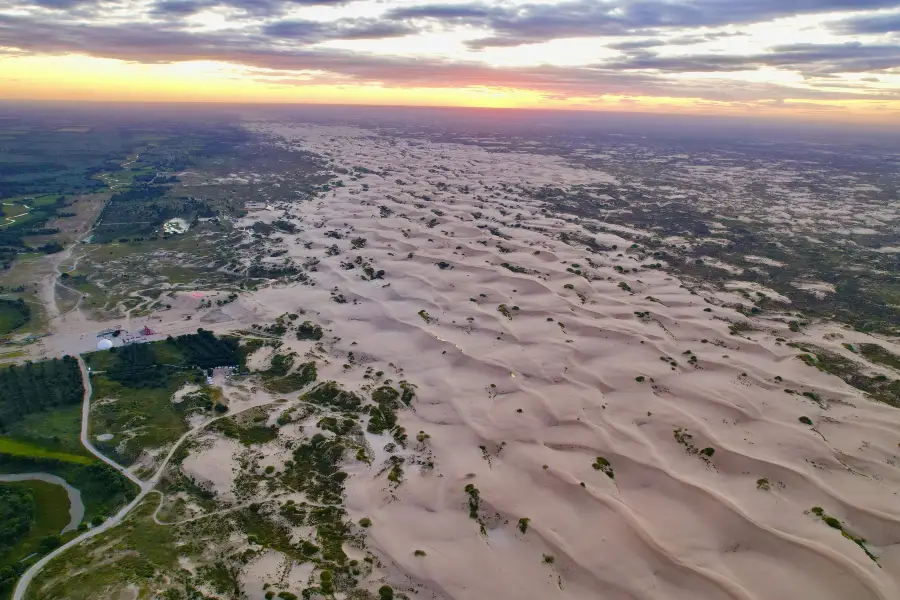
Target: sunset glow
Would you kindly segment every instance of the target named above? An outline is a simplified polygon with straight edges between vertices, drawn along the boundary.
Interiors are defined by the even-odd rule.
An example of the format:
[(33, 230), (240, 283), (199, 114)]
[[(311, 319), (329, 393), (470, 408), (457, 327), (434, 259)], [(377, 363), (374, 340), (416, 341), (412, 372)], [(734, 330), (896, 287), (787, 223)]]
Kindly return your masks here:
[(821, 2), (823, 9), (796, 9), (761, 0), (743, 3), (740, 12), (728, 9), (734, 4), (710, 0), (656, 1), (637, 6), (627, 0), (542, 2), (417, 4), (408, 0), (375, 1), (309, 0), (298, 2), (267, 2), (169, 0), (104, 2), (102, 10), (77, 0), (37, 0), (32, 4), (0, 3), (0, 97), (8, 99), (56, 99), (140, 101), (379, 104), (783, 115), (841, 120), (900, 121), (900, 52), (895, 31), (900, 15), (891, 3), (878, 0)]

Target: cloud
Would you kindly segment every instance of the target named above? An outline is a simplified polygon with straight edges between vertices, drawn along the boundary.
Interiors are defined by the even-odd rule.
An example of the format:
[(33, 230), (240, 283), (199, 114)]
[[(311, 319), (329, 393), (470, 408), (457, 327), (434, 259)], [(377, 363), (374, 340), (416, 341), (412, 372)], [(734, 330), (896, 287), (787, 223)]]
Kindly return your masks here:
[(68, 10), (80, 5), (90, 3), (92, 0), (34, 0), (33, 4), (44, 8), (58, 10)]
[(634, 52), (657, 47), (691, 45), (700, 44), (709, 42), (724, 38), (730, 38), (746, 35), (740, 32), (717, 32), (697, 35), (689, 35), (674, 37), (663, 37), (629, 40), (607, 44), (607, 47), (617, 50)]
[(764, 67), (786, 68), (811, 76), (822, 76), (838, 73), (858, 73), (887, 70), (900, 67), (900, 44), (873, 44), (867, 45), (857, 42), (840, 44), (794, 44), (773, 46), (769, 52), (748, 55), (700, 54), (684, 56), (660, 56), (647, 53), (639, 53), (620, 60), (604, 63), (605, 68), (628, 70), (649, 70), (665, 73), (708, 72), (728, 72), (754, 70)]
[(163, 27), (147, 27), (145, 23), (83, 27), (78, 24), (54, 23), (41, 18), (0, 15), (0, 37), (6, 44), (27, 52), (55, 54), (75, 53), (147, 63), (162, 63), (195, 60), (225, 61), (267, 71), (273, 83), (305, 85), (316, 83), (371, 84), (397, 88), (441, 88), (494, 87), (531, 90), (549, 97), (584, 98), (603, 96), (656, 96), (678, 98), (698, 98), (720, 102), (748, 102), (787, 98), (800, 100), (884, 97), (880, 95), (788, 87), (779, 85), (719, 79), (691, 81), (652, 73), (626, 71), (606, 65), (587, 67), (566, 67), (544, 66), (509, 68), (495, 68), (481, 63), (454, 61), (422, 57), (396, 57), (369, 55), (354, 52), (280, 44), (263, 31), (231, 30), (201, 33)]
[[(687, 31), (677, 26), (667, 32), (658, 23), (721, 22), (724, 3), (711, 0), (567, 0), (555, 6), (527, 4), (517, 12), (505, 5), (462, 4), (413, 6), (389, 10), (379, 18), (341, 18), (327, 22), (284, 17), (285, 6), (341, 3), (346, 0), (161, 0), (143, 9), (157, 19), (150, 25), (142, 13), (129, 22), (93, 19), (85, 4), (66, 11), (36, 10), (4, 15), (0, 1), (0, 53), (59, 55), (73, 53), (144, 63), (170, 63), (195, 60), (228, 62), (256, 70), (256, 80), (281, 85), (368, 84), (399, 88), (410, 87), (452, 88), (489, 87), (532, 90), (548, 98), (593, 98), (602, 96), (690, 98), (718, 102), (763, 102), (781, 100), (898, 99), (897, 90), (877, 89), (864, 83), (842, 83), (835, 73), (874, 73), (900, 67), (900, 46), (888, 44), (784, 44), (750, 55), (698, 53), (681, 56), (659, 56), (656, 48), (699, 44), (740, 33)], [(604, 19), (610, 35), (629, 35), (608, 46), (623, 53), (613, 59), (587, 66), (492, 67), (480, 62), (419, 56), (399, 57), (330, 49), (316, 45), (326, 41), (392, 38), (418, 33), (435, 24), (477, 25), (494, 33), (479, 42), (488, 45), (516, 45), (552, 34), (560, 37), (574, 31), (597, 33), (588, 16), (598, 22)], [(734, 80), (724, 74), (767, 67), (794, 70), (808, 78), (801, 87)], [(231, 19), (229, 29), (199, 30), (186, 27), (185, 17), (210, 7), (236, 7), (247, 16)], [(794, 0), (791, 10), (804, 10), (814, 5), (846, 5), (849, 0)], [(788, 2), (747, 0), (747, 4), (772, 10)], [(719, 13), (697, 15), (697, 7), (718, 5)], [(693, 72), (713, 74), (696, 80), (673, 76)], [(880, 0), (854, 0), (854, 5), (872, 3)], [(664, 14), (652, 11), (665, 4)], [(64, 4), (73, 0), (51, 0)]]
[(894, 33), (900, 32), (900, 13), (894, 13), (890, 14), (880, 14), (860, 16), (832, 22), (829, 24), (829, 28), (838, 34), (851, 35), (881, 34)]
[(364, 19), (343, 19), (331, 22), (300, 20), (287, 20), (270, 23), (262, 27), (262, 34), (271, 37), (284, 38), (302, 41), (310, 43), (333, 39), (357, 40), (362, 39), (377, 39), (404, 36), (418, 32), (414, 28), (406, 24)]
[(564, 38), (632, 35), (670, 29), (697, 27), (714, 27), (762, 22), (776, 18), (821, 12), (875, 9), (896, 6), (895, 0), (608, 0), (569, 0), (557, 3), (535, 3), (518, 5), (452, 4), (429, 4), (393, 9), (387, 13), (387, 18), (403, 20), (429, 20), (450, 24), (462, 24), (492, 30), (492, 35), (470, 42), (470, 47), (512, 46)]
[[(153, 16), (159, 18), (175, 18), (193, 15), (207, 8), (220, 7), (228, 7), (250, 15), (259, 16), (277, 16), (283, 14), (293, 7), (302, 6), (337, 6), (349, 3), (353, 0), (157, 0), (151, 7), (149, 12)], [(49, 0), (53, 1), (67, 1), (65, 0)]]
[(163, 0), (152, 5), (150, 14), (157, 17), (165, 17), (169, 16), (176, 17), (190, 16), (212, 5), (207, 2), (192, 0)]

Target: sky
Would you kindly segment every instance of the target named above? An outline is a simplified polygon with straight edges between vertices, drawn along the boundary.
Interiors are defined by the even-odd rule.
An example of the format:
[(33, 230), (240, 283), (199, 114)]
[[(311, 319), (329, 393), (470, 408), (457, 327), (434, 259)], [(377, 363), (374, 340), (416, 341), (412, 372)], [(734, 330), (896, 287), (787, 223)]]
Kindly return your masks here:
[(763, 115), (828, 120), (900, 124), (900, 0), (114, 0), (0, 0), (0, 98), (127, 101), (285, 102), (529, 108), (707, 114)]

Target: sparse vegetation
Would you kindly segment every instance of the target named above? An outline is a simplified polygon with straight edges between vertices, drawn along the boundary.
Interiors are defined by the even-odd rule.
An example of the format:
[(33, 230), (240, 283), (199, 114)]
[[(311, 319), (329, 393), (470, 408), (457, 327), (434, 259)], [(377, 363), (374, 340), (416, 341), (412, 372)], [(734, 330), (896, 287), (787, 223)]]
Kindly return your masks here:
[(865, 539), (854, 535), (848, 532), (840, 520), (826, 514), (823, 508), (816, 506), (809, 511), (817, 516), (830, 527), (841, 532), (842, 536), (858, 545), (869, 558), (878, 565), (878, 558), (868, 550)]

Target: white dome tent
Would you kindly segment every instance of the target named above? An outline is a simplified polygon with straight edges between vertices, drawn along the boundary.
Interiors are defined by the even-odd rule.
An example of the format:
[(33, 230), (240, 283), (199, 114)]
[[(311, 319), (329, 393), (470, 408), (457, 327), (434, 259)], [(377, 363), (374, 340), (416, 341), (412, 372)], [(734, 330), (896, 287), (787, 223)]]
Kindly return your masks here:
[(111, 340), (105, 339), (100, 339), (97, 344), (97, 350), (108, 350), (114, 346)]

